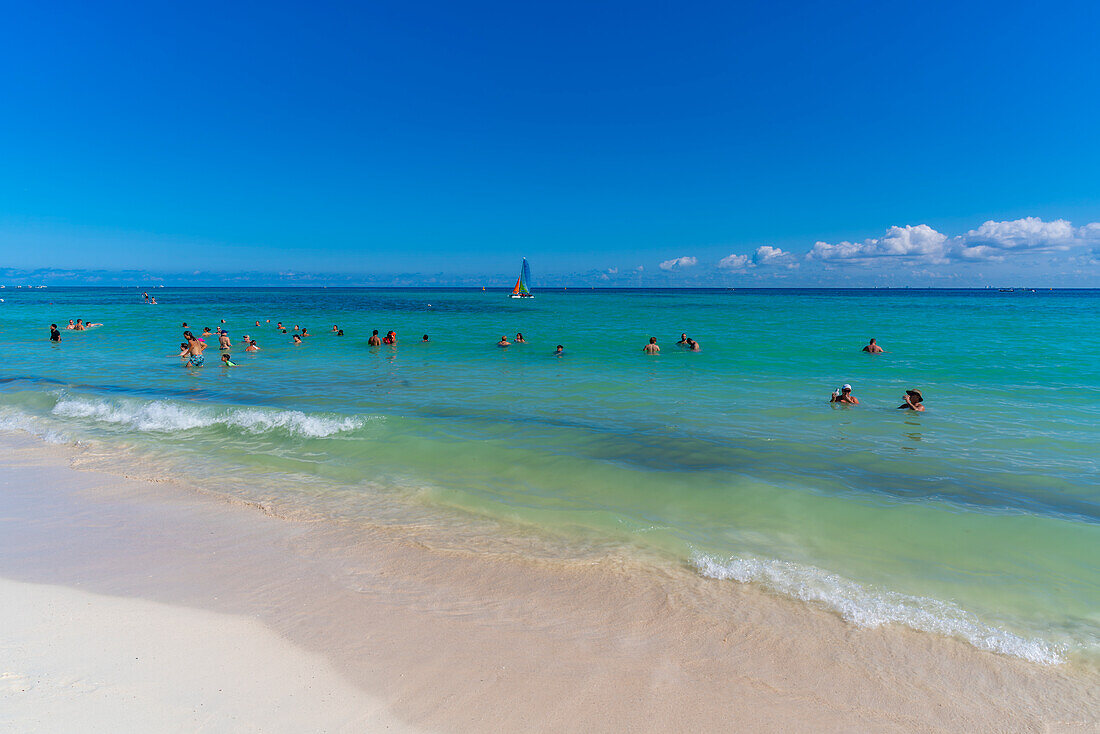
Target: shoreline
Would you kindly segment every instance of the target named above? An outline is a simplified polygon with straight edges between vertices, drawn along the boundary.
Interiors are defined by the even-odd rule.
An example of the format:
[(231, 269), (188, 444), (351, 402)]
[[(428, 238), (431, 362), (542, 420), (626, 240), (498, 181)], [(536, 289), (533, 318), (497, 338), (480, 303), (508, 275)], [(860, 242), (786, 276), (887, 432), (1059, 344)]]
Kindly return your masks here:
[(638, 731), (681, 730), (1089, 731), (1100, 725), (1100, 679), (1095, 672), (1067, 665), (1046, 667), (974, 649), (964, 642), (896, 627), (860, 630), (835, 615), (746, 585), (721, 584), (680, 569), (654, 569), (612, 555), (570, 565), (492, 557), (435, 548), (387, 532), (281, 519), (168, 482), (151, 483), (70, 467), (71, 450), (5, 435), (0, 486), (0, 578), (23, 583), (50, 584), (111, 597), (252, 619), (284, 643), (327, 661), (336, 675), (403, 725), (435, 731), (542, 730)]

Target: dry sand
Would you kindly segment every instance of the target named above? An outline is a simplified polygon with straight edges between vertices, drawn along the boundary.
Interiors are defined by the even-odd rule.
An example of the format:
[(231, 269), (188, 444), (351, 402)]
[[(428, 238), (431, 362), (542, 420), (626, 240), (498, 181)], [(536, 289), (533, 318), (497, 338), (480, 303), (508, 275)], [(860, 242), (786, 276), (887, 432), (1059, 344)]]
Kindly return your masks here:
[[(88, 730), (286, 731), (379, 730), (402, 726), (435, 731), (675, 731), (1100, 732), (1100, 675), (1074, 666), (1046, 667), (977, 650), (962, 642), (904, 629), (859, 630), (826, 612), (745, 586), (700, 578), (689, 570), (648, 565), (613, 555), (576, 562), (535, 560), (432, 547), (398, 528), (285, 521), (169, 483), (140, 482), (69, 467), (67, 450), (7, 437), (0, 466), (0, 577), (25, 583), (4, 585), (0, 707), (16, 730), (63, 731), (66, 712), (87, 711)], [(88, 705), (87, 685), (133, 697), (138, 712)], [(5, 624), (20, 611), (53, 615), (41, 624)], [(203, 674), (213, 668), (235, 682), (218, 687)], [(127, 729), (125, 715), (161, 723)], [(192, 725), (205, 707), (213, 712), (202, 730)], [(19, 688), (28, 675), (45, 681), (42, 687)], [(57, 643), (39, 655), (55, 626)], [(53, 725), (40, 717), (58, 711)]]

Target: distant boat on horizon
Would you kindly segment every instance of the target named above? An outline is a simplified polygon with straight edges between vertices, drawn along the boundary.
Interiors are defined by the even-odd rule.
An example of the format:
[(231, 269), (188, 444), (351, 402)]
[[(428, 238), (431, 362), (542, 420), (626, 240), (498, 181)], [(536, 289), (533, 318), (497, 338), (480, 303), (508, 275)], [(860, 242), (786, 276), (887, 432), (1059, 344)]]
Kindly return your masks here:
[(526, 258), (523, 258), (520, 275), (509, 297), (512, 298), (534, 298), (530, 292), (528, 286), (530, 279), (530, 270)]

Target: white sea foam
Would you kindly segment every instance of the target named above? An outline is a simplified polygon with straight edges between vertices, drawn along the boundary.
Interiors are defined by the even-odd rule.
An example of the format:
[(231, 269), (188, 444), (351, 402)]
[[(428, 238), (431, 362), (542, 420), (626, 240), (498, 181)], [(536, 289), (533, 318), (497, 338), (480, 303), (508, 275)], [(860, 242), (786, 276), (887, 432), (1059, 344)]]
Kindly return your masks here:
[(361, 417), (307, 414), (301, 411), (255, 408), (229, 408), (219, 409), (164, 400), (140, 401), (132, 400), (114, 401), (103, 399), (62, 397), (53, 408), (52, 413), (58, 417), (88, 419), (98, 422), (122, 425), (141, 432), (173, 433), (220, 425), (257, 433), (279, 430), (295, 435), (313, 438), (325, 437), (362, 427), (366, 421)]
[(39, 438), (48, 443), (61, 444), (70, 443), (70, 437), (59, 431), (41, 425), (41, 421), (34, 416), (18, 410), (6, 409), (0, 412), (0, 431), (24, 432)]
[(838, 613), (844, 619), (858, 626), (872, 628), (888, 624), (902, 624), (917, 630), (942, 634), (963, 639), (980, 649), (1022, 658), (1038, 663), (1051, 665), (1065, 661), (1065, 647), (1035, 638), (1029, 638), (983, 623), (974, 615), (952, 603), (930, 598), (877, 590), (815, 567), (771, 559), (745, 558), (718, 559), (697, 553), (692, 562), (701, 574), (710, 578), (758, 583), (771, 590), (804, 601), (819, 604)]

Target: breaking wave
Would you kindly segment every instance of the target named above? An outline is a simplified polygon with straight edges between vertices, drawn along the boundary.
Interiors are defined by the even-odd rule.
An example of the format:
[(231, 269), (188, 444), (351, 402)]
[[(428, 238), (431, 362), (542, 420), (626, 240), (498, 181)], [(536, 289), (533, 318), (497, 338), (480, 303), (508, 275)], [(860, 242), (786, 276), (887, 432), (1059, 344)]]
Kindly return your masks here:
[(979, 649), (1014, 656), (1050, 666), (1065, 661), (1066, 647), (1035, 638), (1029, 638), (983, 623), (977, 617), (952, 603), (930, 598), (877, 590), (814, 567), (772, 559), (738, 558), (722, 560), (698, 553), (693, 556), (693, 565), (705, 577), (749, 583), (757, 583), (771, 590), (802, 601), (819, 604), (837, 613), (845, 620), (860, 627), (874, 628), (889, 624), (901, 624), (917, 630), (936, 633), (963, 639)]
[(217, 426), (224, 426), (254, 433), (281, 431), (301, 437), (318, 438), (331, 436), (363, 427), (370, 418), (306, 413), (294, 410), (231, 407), (219, 409), (165, 400), (137, 401), (114, 401), (99, 399), (62, 397), (52, 409), (52, 415), (64, 418), (90, 419), (97, 422), (121, 425), (142, 432), (174, 433)]

